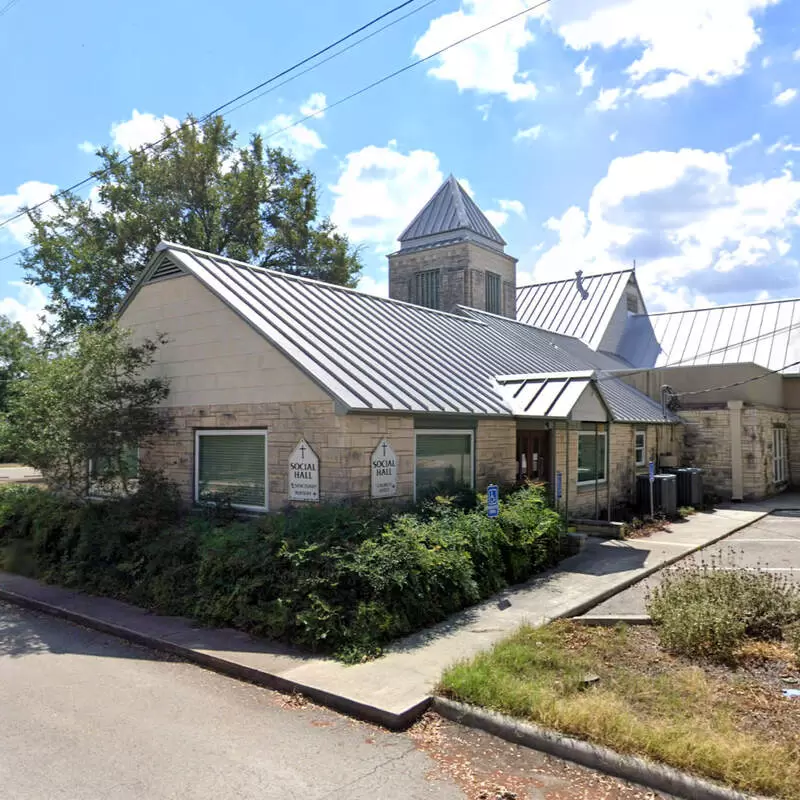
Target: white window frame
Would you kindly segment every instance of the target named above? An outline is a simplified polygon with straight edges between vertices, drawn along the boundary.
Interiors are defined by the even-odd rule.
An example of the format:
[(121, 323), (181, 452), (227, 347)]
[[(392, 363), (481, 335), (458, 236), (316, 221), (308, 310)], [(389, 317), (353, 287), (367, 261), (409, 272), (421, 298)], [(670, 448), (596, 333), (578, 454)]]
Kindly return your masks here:
[[(634, 442), (634, 451), (635, 465), (640, 467), (647, 465), (647, 439), (646, 430), (642, 429), (638, 429), (635, 431)], [(636, 456), (636, 453), (639, 448), (637, 441), (640, 436), (642, 437), (642, 446), (641, 444), (642, 456), (640, 461)]]
[(773, 427), (773, 477), (776, 484), (788, 483), (788, 463), (787, 430), (785, 427)]
[(576, 470), (579, 469), (579, 462), (580, 440), (581, 437), (603, 438), (605, 442), (604, 476), (602, 479), (591, 479), (582, 481), (576, 479), (576, 486), (592, 486), (606, 483), (608, 468), (608, 440), (606, 431), (578, 431), (578, 453), (576, 457)]
[(474, 488), (476, 455), (475, 450), (475, 430), (467, 429), (415, 429), (413, 463), (413, 496), (415, 503), (417, 499), (417, 441), (420, 436), (433, 435), (442, 435), (463, 436), (468, 435), (470, 440), (470, 477), (469, 488)]
[(264, 506), (255, 506), (231, 503), (231, 507), (243, 510), (257, 512), (265, 512), (269, 510), (269, 474), (268, 451), (268, 429), (241, 429), (231, 428), (229, 429), (195, 429), (194, 475), (194, 498), (196, 503), (200, 503), (199, 488), (200, 440), (203, 436), (260, 435), (264, 436), (265, 492), (265, 501)]

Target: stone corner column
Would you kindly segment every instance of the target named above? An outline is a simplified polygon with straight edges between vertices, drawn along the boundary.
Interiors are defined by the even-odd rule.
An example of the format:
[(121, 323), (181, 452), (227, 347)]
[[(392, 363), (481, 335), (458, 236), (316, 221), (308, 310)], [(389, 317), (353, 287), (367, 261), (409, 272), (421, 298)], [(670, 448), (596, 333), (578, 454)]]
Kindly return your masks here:
[(742, 447), (742, 411), (744, 403), (740, 400), (727, 401), (729, 413), (731, 456), (731, 483), (733, 500), (743, 500), (744, 490)]

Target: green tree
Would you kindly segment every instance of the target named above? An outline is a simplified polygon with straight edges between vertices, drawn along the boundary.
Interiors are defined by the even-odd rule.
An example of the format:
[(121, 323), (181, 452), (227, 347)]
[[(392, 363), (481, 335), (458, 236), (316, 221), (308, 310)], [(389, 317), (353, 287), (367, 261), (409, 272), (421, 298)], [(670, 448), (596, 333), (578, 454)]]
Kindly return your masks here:
[(33, 351), (33, 347), (31, 339), (23, 325), (18, 322), (12, 322), (7, 317), (0, 315), (0, 414), (5, 413), (8, 409), (9, 394), (14, 383), (22, 378), (25, 372), (27, 362)]
[(91, 200), (69, 193), (43, 209), (28, 212), (33, 225), (30, 249), (22, 261), (29, 281), (47, 288), (50, 298), (48, 310), (56, 316), (55, 333), (69, 336), (82, 326), (110, 320), (117, 305), (133, 285), (160, 240), (168, 240), (294, 274), (349, 286), (355, 285), (361, 266), (359, 254), (327, 218), (320, 218), (316, 178), (280, 148), (267, 148), (257, 134), (243, 148), (236, 145), (236, 133), (217, 116), (202, 123), (186, 124), (167, 136), (162, 143), (133, 153), (130, 158), (108, 147), (97, 151), (102, 164), (94, 174), (99, 184)]
[[(77, 498), (85, 498), (92, 487), (121, 489), (126, 495), (131, 487), (131, 455), (144, 439), (165, 431), (167, 423), (157, 406), (168, 394), (168, 380), (150, 375), (149, 371), (162, 340), (133, 343), (128, 332), (112, 324), (108, 326), (82, 329), (72, 343), (56, 352), (37, 351), (28, 359), (26, 376), (12, 385), (9, 398), (9, 408), (0, 439), (4, 449), (15, 452), (22, 462), (41, 471), (52, 489), (68, 493)], [(89, 462), (103, 467), (90, 473)]]

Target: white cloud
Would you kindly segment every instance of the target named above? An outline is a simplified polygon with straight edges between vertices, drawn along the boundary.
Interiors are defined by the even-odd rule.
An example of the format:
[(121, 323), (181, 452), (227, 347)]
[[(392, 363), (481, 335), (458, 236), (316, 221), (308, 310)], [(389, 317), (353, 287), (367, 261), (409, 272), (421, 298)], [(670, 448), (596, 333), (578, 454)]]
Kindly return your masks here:
[(526, 129), (519, 129), (515, 134), (513, 138), (513, 142), (530, 141), (538, 139), (543, 131), (543, 127), (540, 123)]
[(623, 93), (623, 90), (619, 88), (612, 88), (610, 89), (601, 89), (593, 105), (600, 112), (616, 109), (620, 100), (627, 92)]
[(508, 221), (509, 215), (507, 211), (491, 209), (484, 212), (486, 217), (495, 228), (501, 228)]
[(594, 75), (595, 69), (592, 67), (587, 67), (587, 58), (584, 58), (582, 62), (578, 64), (574, 71), (579, 80), (579, 87), (578, 94), (580, 94), (587, 88), (592, 86), (594, 81)]
[(476, 110), (478, 110), (481, 114), (482, 121), (488, 121), (492, 107), (492, 103), (487, 103), (476, 106)]
[(800, 49), (798, 49), (793, 52), (793, 59), (796, 60), (800, 61)]
[(47, 316), (44, 311), (48, 299), (39, 287), (27, 284), (21, 281), (11, 281), (7, 284), (17, 289), (17, 297), (6, 296), (0, 299), (0, 315), (6, 316), (13, 322), (19, 322), (25, 327), (29, 334), (34, 335), (41, 324), (42, 317)]
[(789, 142), (787, 137), (783, 137), (767, 148), (766, 152), (769, 156), (778, 152), (800, 152), (800, 144), (794, 144)]
[[(637, 265), (637, 277), (643, 286), (650, 306), (673, 308), (707, 302), (708, 285), (729, 289), (739, 268), (772, 266), (787, 254), (791, 229), (800, 226), (800, 182), (787, 172), (766, 179), (738, 185), (731, 181), (731, 166), (725, 154), (687, 149), (677, 151), (644, 152), (612, 160), (606, 175), (594, 187), (585, 210), (573, 205), (561, 217), (550, 219), (544, 226), (558, 234), (558, 242), (537, 259), (531, 271), (536, 280), (570, 275), (578, 268), (600, 271), (630, 267), (635, 258)], [(742, 292), (765, 287), (742, 287)], [(717, 273), (734, 273), (724, 277)]]
[(761, 137), (760, 133), (756, 132), (749, 138), (732, 146), (725, 149), (724, 153), (730, 157), (735, 155), (747, 148), (761, 141)]
[(134, 108), (130, 120), (113, 123), (111, 127), (111, 136), (115, 146), (129, 152), (160, 140), (164, 135), (165, 127), (171, 130), (178, 128), (180, 124), (178, 120), (168, 115), (157, 117), (150, 113), (141, 113)]
[(304, 116), (312, 116), (320, 117), (324, 116), (325, 110), (327, 106), (327, 99), (325, 94), (321, 92), (316, 92), (311, 94), (307, 100), (300, 107), (300, 113)]
[(749, 54), (762, 42), (754, 16), (779, 0), (674, 0), (670, 3), (655, 3), (651, 0), (583, 0), (579, 2), (548, 5), (547, 9), (551, 23), (569, 47), (582, 52), (596, 46), (608, 50), (619, 47), (636, 49), (638, 53), (625, 69), (638, 94), (649, 99), (669, 96), (686, 88), (694, 82), (712, 85), (742, 73), (746, 67)]
[(762, 58), (761, 63), (761, 67), (763, 68), (767, 68), (772, 65), (772, 60), (773, 60), (771, 56), (766, 56)]
[(267, 138), (270, 145), (284, 148), (292, 152), (298, 160), (303, 161), (310, 159), (316, 152), (326, 147), (318, 133), (304, 124), (300, 123), (295, 123), (291, 115), (282, 113), (275, 116), (266, 124), (259, 126), (259, 131)]
[(378, 252), (385, 253), (394, 248), (396, 239), (444, 181), (437, 154), (424, 150), (413, 150), (404, 154), (393, 146), (381, 147), (371, 145), (347, 154), (337, 180), (330, 188), (335, 198), (331, 215), (332, 221), (349, 235), (353, 241), (373, 244)]
[[(16, 193), (0, 195), (0, 220), (4, 220), (16, 215), (22, 207), (32, 207), (46, 200), (59, 189), (56, 185), (35, 181), (27, 181), (17, 187)], [(31, 226), (26, 215), (0, 228), (0, 237), (2, 237), (3, 231), (7, 232), (17, 243), (27, 245)], [(54, 204), (49, 204), (43, 207), (42, 211), (45, 216), (54, 210)]]
[(784, 106), (794, 101), (798, 94), (798, 90), (794, 88), (788, 88), (776, 94), (772, 102), (777, 105)]
[(501, 210), (515, 214), (522, 219), (526, 219), (526, 210), (524, 205), (520, 200), (500, 199), (497, 202)]
[(614, 143), (618, 137), (618, 131), (614, 130), (609, 136), (609, 140)]
[(357, 289), (365, 293), (382, 297), (388, 297), (389, 293), (388, 276), (378, 277), (364, 275), (359, 279)]
[(81, 152), (92, 155), (96, 153), (96, 151), (101, 148), (90, 141), (86, 140), (78, 144), (78, 148)]
[[(520, 72), (519, 53), (532, 42), (534, 37), (528, 28), (533, 15), (524, 15), (485, 33), (438, 56), (436, 65), (428, 73), (438, 79), (454, 82), (460, 91), (473, 90), (479, 93), (505, 96), (509, 101), (532, 100), (538, 95), (537, 86)], [(454, 42), (527, 7), (525, 0), (463, 0), (462, 8), (432, 20), (428, 28), (414, 46), (414, 55), (422, 59)]]
[(475, 192), (468, 179), (464, 178), (457, 178), (458, 182), (471, 199), (475, 199)]

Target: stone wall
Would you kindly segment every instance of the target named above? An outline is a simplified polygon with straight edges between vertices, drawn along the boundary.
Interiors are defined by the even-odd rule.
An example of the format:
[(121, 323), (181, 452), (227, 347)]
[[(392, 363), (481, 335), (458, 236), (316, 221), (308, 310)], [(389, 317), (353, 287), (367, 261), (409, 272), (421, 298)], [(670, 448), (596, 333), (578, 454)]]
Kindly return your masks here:
[[(796, 455), (800, 449), (800, 434), (797, 430), (800, 416), (784, 410), (760, 406), (744, 406), (741, 411), (742, 496), (745, 501), (759, 499), (783, 490), (787, 485), (777, 485), (774, 480), (773, 447), (773, 429), (775, 425), (787, 425), (790, 482), (797, 481), (800, 474), (800, 456)], [(730, 498), (733, 494), (733, 477), (731, 413), (727, 407), (700, 409), (686, 409), (679, 412), (686, 423), (685, 462), (704, 469), (704, 485), (723, 498)]]
[(478, 421), (475, 440), (476, 460), (476, 488), (482, 492), (489, 483), (510, 484), (516, 480), (516, 422), (512, 419), (483, 419)]
[(419, 298), (415, 296), (415, 274), (429, 270), (438, 270), (440, 283), (440, 310), (451, 312), (460, 304), (485, 311), (486, 303), (486, 286), (485, 275), (487, 271), (499, 274), (502, 280), (503, 315), (515, 318), (515, 285), (516, 259), (496, 250), (471, 242), (466, 241), (450, 244), (431, 244), (429, 248), (407, 251), (399, 251), (389, 256), (389, 294), (391, 298), (418, 304)]
[[(562, 490), (561, 507), (568, 501), (570, 518), (607, 518), (610, 504), (613, 518), (615, 508), (635, 503), (636, 491), (636, 474), (648, 472), (647, 463), (651, 459), (658, 462), (660, 454), (671, 454), (680, 459), (682, 454), (682, 426), (664, 425), (645, 425), (614, 423), (610, 425), (607, 445), (609, 449), (609, 480), (597, 484), (577, 485), (578, 431), (582, 428), (573, 423), (569, 431), (569, 458), (567, 458), (567, 431), (562, 423), (552, 434), (556, 449), (555, 469), (564, 476)], [(645, 466), (635, 465), (635, 435), (637, 431), (645, 431)]]
[(288, 503), (288, 459), (299, 439), (304, 438), (320, 458), (320, 498), (333, 501), (349, 497), (368, 497), (370, 492), (370, 456), (384, 435), (390, 442), (399, 458), (398, 499), (410, 499), (413, 494), (413, 460), (414, 446), (413, 419), (409, 416), (385, 415), (336, 415), (332, 401), (317, 402), (179, 407), (166, 409), (173, 430), (141, 450), (144, 465), (163, 469), (168, 478), (176, 483), (185, 501), (194, 501), (194, 465), (195, 431), (205, 429), (265, 428), (268, 432), (269, 509), (276, 510)]

